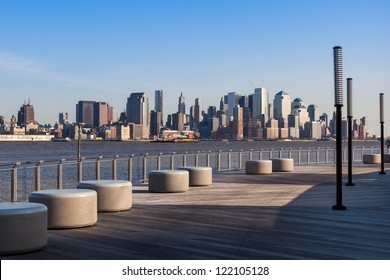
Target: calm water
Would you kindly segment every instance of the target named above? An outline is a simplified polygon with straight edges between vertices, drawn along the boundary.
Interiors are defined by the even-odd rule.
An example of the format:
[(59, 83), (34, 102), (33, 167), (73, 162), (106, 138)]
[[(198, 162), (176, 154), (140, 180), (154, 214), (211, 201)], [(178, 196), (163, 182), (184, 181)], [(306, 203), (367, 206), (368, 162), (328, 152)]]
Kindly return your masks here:
[[(149, 153), (149, 154), (177, 152), (176, 153), (200, 151), (237, 150), (243, 149), (246, 150), (252, 149), (257, 150), (262, 149), (266, 150), (271, 149), (287, 149), (291, 148), (295, 149), (302, 148), (335, 148), (335, 142), (319, 141), (216, 141), (204, 141), (189, 143), (169, 143), (131, 142), (86, 141), (81, 143), (81, 153), (82, 157), (90, 157), (141, 154)], [(33, 161), (44, 160), (52, 160), (73, 158), (77, 158), (77, 142), (58, 143), (50, 142), (31, 142), (27, 143), (21, 142), (0, 142), (0, 163)], [(353, 147), (380, 147), (380, 141), (354, 141)]]

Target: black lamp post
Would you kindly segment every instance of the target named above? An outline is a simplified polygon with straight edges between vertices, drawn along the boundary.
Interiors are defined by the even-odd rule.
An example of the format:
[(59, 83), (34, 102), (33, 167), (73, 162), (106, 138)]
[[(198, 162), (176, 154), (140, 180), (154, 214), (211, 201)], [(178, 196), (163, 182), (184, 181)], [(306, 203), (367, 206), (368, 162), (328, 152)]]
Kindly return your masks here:
[(352, 78), (348, 78), (347, 81), (347, 109), (348, 129), (348, 181), (345, 186), (352, 186), (356, 185), (352, 182), (352, 152), (353, 154), (352, 146), (352, 139), (353, 135), (352, 120), (353, 116), (352, 109)]
[(335, 97), (336, 117), (336, 204), (331, 208), (334, 210), (346, 210), (346, 206), (342, 205), (342, 118), (343, 96), (343, 80), (342, 57), (342, 47), (338, 46), (333, 47), (334, 57), (334, 85)]
[(386, 174), (386, 172), (384, 170), (384, 110), (383, 106), (384, 93), (380, 93), (380, 120), (381, 138), (381, 170), (379, 174), (384, 175), (382, 174)]

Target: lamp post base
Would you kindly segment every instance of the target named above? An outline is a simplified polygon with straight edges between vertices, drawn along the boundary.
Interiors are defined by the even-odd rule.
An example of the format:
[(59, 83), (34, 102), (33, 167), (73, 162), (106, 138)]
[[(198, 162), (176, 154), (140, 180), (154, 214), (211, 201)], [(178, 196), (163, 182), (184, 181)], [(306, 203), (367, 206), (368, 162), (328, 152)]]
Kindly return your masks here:
[(346, 183), (345, 186), (355, 186), (355, 184), (353, 183)]
[(382, 171), (378, 173), (381, 175), (385, 175), (387, 173), (383, 171)]
[(343, 205), (334, 205), (333, 207), (332, 205), (332, 210), (347, 210), (347, 207)]

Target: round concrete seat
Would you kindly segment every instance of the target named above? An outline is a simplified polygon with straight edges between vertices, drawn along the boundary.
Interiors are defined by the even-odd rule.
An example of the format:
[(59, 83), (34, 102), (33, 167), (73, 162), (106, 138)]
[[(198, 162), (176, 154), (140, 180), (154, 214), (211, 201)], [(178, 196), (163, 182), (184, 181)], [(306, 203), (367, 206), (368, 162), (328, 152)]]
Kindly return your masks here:
[(384, 154), (384, 163), (390, 163), (390, 154)]
[(41, 203), (47, 206), (48, 210), (48, 228), (74, 228), (88, 226), (95, 224), (97, 221), (97, 194), (94, 190), (78, 189), (63, 189), (61, 190), (47, 190), (37, 191), (30, 193), (29, 200), (31, 202)]
[(178, 170), (185, 170), (189, 172), (189, 185), (192, 186), (208, 186), (212, 184), (212, 168), (210, 167), (179, 167)]
[(45, 205), (37, 203), (13, 202), (0, 202), (0, 254), (11, 254), (24, 253), (37, 250), (43, 248), (47, 243), (47, 208)]
[(175, 192), (185, 192), (189, 190), (189, 172), (185, 170), (157, 170), (149, 172), (149, 191), (152, 192), (163, 192), (161, 193), (168, 192), (166, 193)]
[(363, 157), (363, 163), (368, 164), (377, 164), (381, 163), (381, 155), (379, 154), (364, 154)]
[(281, 158), (277, 158), (279, 159), (271, 159), (272, 161), (272, 171), (275, 172), (292, 172), (294, 169), (294, 164), (293, 159)]
[(129, 210), (132, 206), (132, 184), (130, 181), (120, 180), (89, 180), (87, 181), (82, 181), (77, 184), (77, 189), (89, 189), (93, 190), (97, 192), (97, 206), (98, 212), (111, 212)]
[(245, 170), (246, 174), (263, 175), (272, 174), (272, 161), (270, 160), (249, 160), (245, 162)]

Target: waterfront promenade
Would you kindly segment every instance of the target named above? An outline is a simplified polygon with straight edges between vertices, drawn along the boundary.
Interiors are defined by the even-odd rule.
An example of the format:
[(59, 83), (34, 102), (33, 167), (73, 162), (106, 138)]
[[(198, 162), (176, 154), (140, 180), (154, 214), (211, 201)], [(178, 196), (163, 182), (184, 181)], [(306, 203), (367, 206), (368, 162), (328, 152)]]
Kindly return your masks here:
[(335, 165), (296, 166), (294, 173), (275, 173), (271, 175), (247, 175), (243, 172), (237, 172), (214, 174), (213, 184), (209, 187), (192, 187), (187, 193), (165, 194), (148, 193), (147, 186), (133, 186), (133, 208), (129, 211), (114, 213), (99, 213), (96, 226), (67, 230), (48, 230), (48, 244), (43, 250), (26, 254), (7, 256), (1, 256), (1, 259), (320, 259), (390, 259), (390, 171), (385, 175), (379, 175), (379, 165), (355, 164), (353, 181), (356, 185), (352, 187), (343, 187), (344, 203), (347, 207), (348, 211), (334, 211), (330, 208), (335, 202)]

